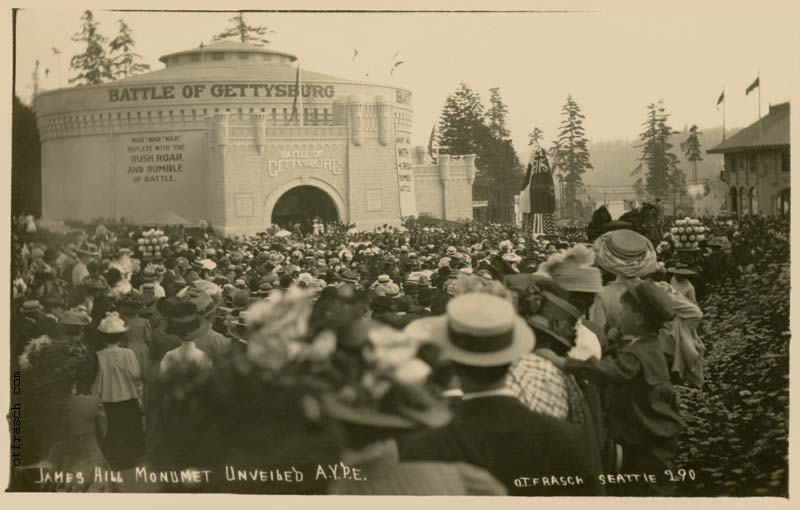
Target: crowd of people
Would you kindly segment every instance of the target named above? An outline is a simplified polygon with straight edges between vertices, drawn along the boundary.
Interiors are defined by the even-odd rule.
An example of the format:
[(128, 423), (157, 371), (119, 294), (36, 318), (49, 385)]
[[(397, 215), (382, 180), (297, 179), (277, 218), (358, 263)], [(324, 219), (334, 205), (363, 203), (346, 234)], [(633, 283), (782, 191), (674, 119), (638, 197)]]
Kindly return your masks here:
[[(207, 469), (213, 475), (200, 483), (158, 477), (146, 490), (316, 494), (587, 495), (669, 495), (676, 489), (668, 476), (684, 426), (673, 385), (703, 386), (703, 343), (697, 334), (703, 297), (694, 290), (745, 271), (762, 260), (788, 261), (788, 218), (753, 218), (705, 220), (712, 234), (695, 258), (685, 258), (629, 228), (602, 228), (590, 244), (582, 227), (563, 229), (556, 235), (527, 238), (514, 226), (491, 224), (436, 225), (416, 222), (364, 232), (342, 224), (320, 225), (307, 234), (273, 229), (251, 237), (222, 236), (209, 229), (150, 231), (146, 239), (157, 239), (159, 249), (145, 249), (141, 229), (128, 225), (95, 224), (59, 234), (21, 225), (12, 242), (13, 299), (12, 328), (13, 370), (21, 372), (26, 409), (24, 457), (13, 475), (12, 490), (132, 491), (124, 481), (94, 478), (95, 469), (160, 473)], [(49, 471), (85, 473), (83, 480), (40, 480)], [(629, 473), (653, 475), (619, 484), (608, 483), (609, 477)], [(258, 469), (257, 481), (245, 474)]]

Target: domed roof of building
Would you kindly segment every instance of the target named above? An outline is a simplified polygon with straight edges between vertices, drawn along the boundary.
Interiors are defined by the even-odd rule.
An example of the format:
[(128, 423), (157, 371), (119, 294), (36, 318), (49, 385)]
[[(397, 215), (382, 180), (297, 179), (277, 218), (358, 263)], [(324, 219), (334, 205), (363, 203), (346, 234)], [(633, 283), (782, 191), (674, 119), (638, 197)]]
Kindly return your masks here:
[[(293, 54), (261, 46), (230, 41), (221, 41), (215, 43), (164, 55), (158, 59), (165, 64), (165, 68), (133, 76), (112, 83), (117, 84), (133, 84), (155, 82), (217, 80), (240, 81), (260, 81), (291, 82), (296, 80), (297, 69), (293, 64), (299, 59)], [(302, 81), (350, 83), (351, 80), (315, 72), (301, 68)]]

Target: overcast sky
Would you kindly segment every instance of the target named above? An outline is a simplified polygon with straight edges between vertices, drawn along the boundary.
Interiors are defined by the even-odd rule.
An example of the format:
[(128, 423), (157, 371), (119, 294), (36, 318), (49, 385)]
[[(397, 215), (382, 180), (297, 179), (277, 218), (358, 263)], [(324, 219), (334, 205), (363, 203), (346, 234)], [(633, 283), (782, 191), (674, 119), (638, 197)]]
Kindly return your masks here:
[[(464, 81), (488, 102), (489, 88), (498, 86), (509, 108), (511, 133), (518, 150), (524, 148), (533, 125), (543, 129), (548, 143), (556, 136), (560, 110), (568, 93), (572, 93), (585, 113), (588, 138), (595, 141), (636, 137), (644, 120), (646, 104), (663, 98), (676, 130), (693, 123), (706, 127), (722, 124), (722, 112), (714, 106), (723, 86), (727, 87), (727, 127), (747, 125), (757, 119), (757, 94), (745, 97), (745, 89), (760, 70), (763, 114), (771, 103), (786, 101), (797, 84), (799, 39), (796, 18), (770, 9), (736, 13), (726, 9), (697, 15), (682, 13), (633, 14), (629, 12), (476, 14), (470, 13), (331, 14), (323, 13), (247, 13), (247, 22), (273, 28), (272, 47), (297, 54), (305, 68), (357, 81), (369, 73), (369, 81), (405, 87), (413, 91), (414, 117), (413, 143), (424, 145), (448, 94)], [(40, 60), (43, 88), (55, 87), (60, 74), (62, 87), (70, 76), (69, 57), (82, 49), (70, 38), (80, 27), (81, 10), (63, 11), (23, 10), (17, 18), (17, 93), (27, 100), (31, 94), (31, 76), (36, 58)], [(156, 59), (164, 54), (208, 43), (213, 35), (223, 30), (232, 13), (118, 12), (94, 10), (102, 32), (112, 38), (117, 29), (117, 19), (124, 18), (131, 27), (141, 55), (153, 70), (164, 66)], [(397, 60), (405, 61), (391, 77), (389, 73), (393, 56), (399, 52)], [(60, 70), (57, 56), (50, 50), (53, 45), (62, 51)], [(359, 50), (359, 57), (352, 61), (354, 48)], [(44, 67), (51, 71), (44, 80)]]

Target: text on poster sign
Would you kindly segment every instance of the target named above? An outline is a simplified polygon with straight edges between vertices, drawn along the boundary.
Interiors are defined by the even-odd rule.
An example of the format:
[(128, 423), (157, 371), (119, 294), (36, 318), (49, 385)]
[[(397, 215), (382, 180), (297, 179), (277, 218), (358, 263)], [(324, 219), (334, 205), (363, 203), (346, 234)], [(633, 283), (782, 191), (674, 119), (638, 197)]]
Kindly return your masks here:
[(184, 145), (181, 134), (161, 135), (135, 136), (131, 137), (127, 150), (128, 161), (127, 172), (134, 184), (147, 183), (154, 183), (175, 182), (175, 174), (181, 174), (184, 170)]

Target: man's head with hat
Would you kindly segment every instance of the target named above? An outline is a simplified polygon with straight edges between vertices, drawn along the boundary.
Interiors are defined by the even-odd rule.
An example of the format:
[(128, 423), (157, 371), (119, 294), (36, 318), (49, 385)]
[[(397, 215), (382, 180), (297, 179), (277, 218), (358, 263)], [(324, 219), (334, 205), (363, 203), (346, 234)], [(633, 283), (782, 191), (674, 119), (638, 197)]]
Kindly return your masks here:
[(34, 316), (38, 314), (43, 310), (43, 308), (39, 301), (35, 299), (24, 301), (20, 310), (24, 315), (29, 316)]
[(668, 273), (673, 274), (677, 281), (682, 282), (686, 281), (690, 277), (698, 274), (687, 265), (679, 262), (672, 267), (668, 269)]
[(237, 289), (232, 296), (232, 305), (235, 310), (242, 310), (246, 309), (249, 305), (251, 300), (249, 291), (245, 289)]
[(532, 351), (535, 344), (535, 336), (524, 320), (517, 315), (511, 303), (494, 295), (482, 293), (470, 293), (455, 297), (448, 302), (445, 316), (437, 317), (431, 324), (430, 330), (432, 339), (439, 341), (444, 353), (451, 361), (458, 375), (465, 395), (504, 387), (507, 373), (510, 366), (524, 355)]

